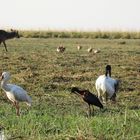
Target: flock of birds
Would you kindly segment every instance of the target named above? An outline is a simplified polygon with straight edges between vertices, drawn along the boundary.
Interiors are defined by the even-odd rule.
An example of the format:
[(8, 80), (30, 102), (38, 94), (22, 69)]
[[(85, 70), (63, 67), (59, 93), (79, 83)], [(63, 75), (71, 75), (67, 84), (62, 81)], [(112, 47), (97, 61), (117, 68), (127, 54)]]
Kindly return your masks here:
[[(97, 92), (98, 92), (98, 97), (90, 92), (91, 91), (80, 89), (77, 87), (72, 87), (71, 89), (71, 93), (74, 93), (79, 95), (89, 106), (89, 114), (93, 113), (92, 112), (91, 109), (91, 105), (94, 105), (102, 109), (103, 108), (103, 104), (100, 102), (106, 103), (108, 99), (108, 98), (113, 101), (115, 101), (116, 97), (116, 93), (118, 89), (119, 83), (119, 81), (112, 78), (111, 77), (111, 66), (109, 65), (106, 66), (106, 71), (104, 75), (99, 76), (95, 83)], [(13, 84), (9, 84), (8, 82), (10, 79), (10, 73), (8, 72), (3, 72), (1, 75), (1, 87), (6, 94), (7, 98), (11, 101), (14, 106), (16, 110), (16, 113), (19, 117), (20, 115), (19, 106), (19, 102), (24, 102), (29, 106), (31, 106), (32, 101), (31, 98), (23, 88), (19, 86)]]
[[(95, 95), (90, 92), (91, 91), (79, 89), (78, 87), (72, 87), (71, 89), (71, 93), (73, 93), (77, 94), (82, 97), (85, 102), (89, 105), (89, 112), (91, 115), (91, 105), (94, 105), (100, 108), (103, 108), (103, 104), (100, 102), (106, 103), (108, 99), (108, 98), (113, 101), (115, 102), (116, 96), (117, 91), (119, 86), (119, 80), (118, 80), (111, 78), (111, 66), (109, 65), (106, 66), (106, 71), (104, 75), (99, 76), (95, 83), (96, 88), (98, 95), (98, 96)], [(1, 87), (4, 91), (6, 93), (7, 97), (12, 103), (16, 109), (16, 113), (19, 117), (20, 115), (19, 106), (19, 102), (24, 102), (29, 106), (31, 106), (32, 101), (31, 98), (23, 88), (19, 86), (12, 84), (8, 84), (8, 82), (10, 79), (10, 73), (8, 72), (3, 72), (1, 75)], [(17, 30), (11, 30), (11, 32), (7, 32), (3, 30), (0, 30), (0, 44), (3, 43), (6, 51), (8, 51), (7, 48), (5, 41), (9, 39), (16, 38), (14, 37), (18, 38), (20, 37)], [(57, 48), (57, 52), (63, 53), (66, 49), (63, 45), (61, 45)], [(88, 51), (89, 53), (93, 51), (93, 48), (92, 49), (91, 47), (87, 49), (87, 53)], [(78, 45), (76, 49), (81, 50), (82, 48), (82, 46)], [(94, 53), (98, 53), (101, 51), (98, 49), (96, 50), (94, 50)]]
[(90, 105), (94, 105), (100, 108), (101, 109), (103, 109), (103, 104), (101, 102), (105, 103), (106, 104), (108, 100), (109, 99), (113, 101), (114, 103), (116, 100), (116, 94), (118, 90), (120, 81), (113, 78), (111, 78), (111, 66), (109, 65), (106, 66), (105, 74), (98, 77), (95, 83), (95, 86), (98, 94), (97, 95), (99, 96), (97, 96), (89, 91), (90, 90), (80, 89), (76, 87), (73, 87), (71, 90), (71, 92), (77, 94), (83, 98), (83, 99), (89, 106), (89, 112), (90, 116), (92, 114)]
[[(57, 52), (62, 53), (67, 49), (62, 45), (61, 45), (57, 47)], [(100, 52), (100, 49), (97, 49), (93, 50), (93, 48), (89, 47), (87, 50), (88, 53), (94, 52), (95, 54)], [(78, 45), (77, 48), (78, 51), (82, 49), (82, 46), (80, 45)]]

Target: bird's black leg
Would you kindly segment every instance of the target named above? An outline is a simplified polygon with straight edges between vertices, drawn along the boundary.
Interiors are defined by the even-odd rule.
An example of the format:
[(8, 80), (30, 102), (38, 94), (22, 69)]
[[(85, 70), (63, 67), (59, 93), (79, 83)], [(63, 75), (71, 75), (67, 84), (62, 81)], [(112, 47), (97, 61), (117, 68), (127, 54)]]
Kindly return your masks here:
[(103, 95), (103, 103), (107, 104), (108, 96), (109, 95), (105, 92)]
[(92, 106), (93, 113), (91, 114), (94, 115), (94, 107)]
[(108, 100), (108, 95), (106, 91), (106, 104)]
[(91, 116), (91, 112), (92, 114), (90, 104), (88, 104), (89, 106), (89, 116)]
[(17, 116), (20, 116), (19, 109), (19, 104), (17, 103), (15, 103), (16, 110)]

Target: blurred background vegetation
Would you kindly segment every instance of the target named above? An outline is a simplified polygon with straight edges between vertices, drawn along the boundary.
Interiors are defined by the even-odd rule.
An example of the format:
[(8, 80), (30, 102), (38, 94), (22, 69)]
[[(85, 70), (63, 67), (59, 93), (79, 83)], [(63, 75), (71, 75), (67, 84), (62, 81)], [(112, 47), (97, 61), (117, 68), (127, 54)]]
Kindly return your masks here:
[(26, 30), (22, 30), (24, 31), (20, 31), (20, 35), (23, 37), (28, 38), (89, 38), (94, 39), (98, 38), (107, 39), (140, 39), (140, 32), (136, 31), (138, 32), (132, 31), (133, 32), (129, 31), (131, 32), (125, 31), (98, 31), (92, 32), (76, 31), (51, 31), (51, 30), (46, 31), (42, 31)]

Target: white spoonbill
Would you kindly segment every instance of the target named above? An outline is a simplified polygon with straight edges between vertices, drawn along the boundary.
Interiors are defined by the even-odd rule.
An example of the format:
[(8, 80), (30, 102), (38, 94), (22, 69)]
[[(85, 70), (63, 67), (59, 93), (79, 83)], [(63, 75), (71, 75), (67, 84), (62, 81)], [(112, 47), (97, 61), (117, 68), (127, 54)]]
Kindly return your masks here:
[(113, 101), (115, 102), (116, 100), (116, 93), (118, 89), (119, 85), (119, 80), (118, 80), (111, 78), (111, 67), (112, 66), (108, 65), (107, 64), (106, 69), (105, 75), (103, 75), (99, 76), (95, 83), (96, 89), (98, 93), (98, 97), (105, 103), (107, 102), (108, 98)]
[(7, 83), (10, 78), (10, 73), (8, 72), (3, 72), (1, 76), (1, 87), (5, 92), (9, 100), (12, 102), (16, 109), (16, 112), (18, 116), (20, 115), (19, 110), (19, 102), (24, 102), (29, 106), (31, 106), (31, 99), (28, 95), (26, 91), (21, 87), (13, 84), (9, 84)]

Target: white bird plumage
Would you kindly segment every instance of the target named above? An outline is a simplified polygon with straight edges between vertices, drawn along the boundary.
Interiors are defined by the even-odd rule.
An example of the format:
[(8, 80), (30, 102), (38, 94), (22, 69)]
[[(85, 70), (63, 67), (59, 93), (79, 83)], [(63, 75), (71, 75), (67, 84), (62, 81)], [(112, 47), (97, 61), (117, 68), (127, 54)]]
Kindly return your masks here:
[(101, 50), (98, 49), (94, 50), (94, 52), (95, 54), (101, 52), (99, 51)]
[(82, 48), (82, 46), (78, 45), (77, 48), (79, 50), (83, 49)]
[(13, 104), (16, 108), (16, 112), (18, 116), (20, 115), (19, 110), (19, 102), (24, 102), (29, 106), (31, 106), (31, 102), (32, 102), (30, 97), (25, 90), (21, 87), (13, 84), (9, 84), (7, 83), (10, 79), (10, 73), (8, 72), (3, 72), (1, 76), (1, 87), (5, 92), (8, 98)]
[(92, 49), (91, 47), (86, 50), (90, 53), (93, 51), (93, 47)]
[(111, 100), (115, 101), (116, 97), (116, 93), (118, 89), (119, 84), (119, 80), (118, 80), (111, 78), (111, 66), (110, 65), (106, 65), (110, 67), (109, 69), (110, 69), (109, 71), (107, 67), (106, 68), (106, 74), (104, 75), (99, 76), (96, 81), (95, 83), (96, 89), (98, 93), (98, 97), (105, 103), (107, 102), (108, 98)]

